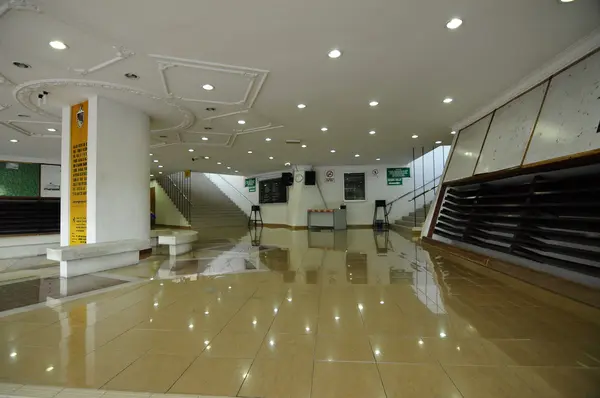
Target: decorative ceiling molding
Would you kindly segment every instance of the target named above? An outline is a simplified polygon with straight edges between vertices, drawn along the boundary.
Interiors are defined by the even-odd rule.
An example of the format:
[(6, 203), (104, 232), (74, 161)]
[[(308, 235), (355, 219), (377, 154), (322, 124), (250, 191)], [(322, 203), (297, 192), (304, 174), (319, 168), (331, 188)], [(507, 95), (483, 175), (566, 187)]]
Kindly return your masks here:
[(217, 115), (208, 117), (201, 119), (204, 121), (210, 121), (216, 119), (222, 118), (238, 114), (247, 113), (250, 111), (247, 109), (243, 109), (245, 110), (236, 111), (228, 113)]
[[(223, 64), (186, 59), (154, 54), (149, 54), (149, 57), (155, 58), (158, 64), (158, 68), (165, 93), (169, 97), (179, 99), (183, 101), (197, 102), (227, 105), (243, 105), (248, 108), (252, 107), (264, 83), (269, 72), (265, 70)], [(232, 102), (218, 101), (202, 99), (187, 98), (175, 95), (170, 88), (166, 71), (174, 67), (185, 67), (236, 75), (246, 77), (249, 81), (244, 96), (237, 101)]]
[(61, 138), (61, 133), (55, 134), (42, 134), (34, 133), (26, 129), (16, 125), (16, 123), (23, 124), (45, 124), (56, 125), (60, 126), (60, 123), (56, 122), (40, 121), (35, 121), (13, 120), (9, 120), (4, 122), (0, 122), (0, 124), (12, 129), (26, 136), (36, 138)]
[(9, 104), (0, 104), (0, 111), (6, 110), (7, 109), (11, 107), (11, 105)]
[(2, 74), (0, 72), (0, 85), (4, 85), (13, 86), (16, 85), (9, 79)]
[(270, 123), (266, 125), (253, 128), (246, 129), (240, 130), (236, 130), (236, 135), (241, 135), (254, 133), (263, 131), (277, 129), (282, 128), (285, 126), (283, 125), (273, 125)]
[(21, 11), (42, 12), (39, 7), (29, 0), (9, 0), (0, 6), (0, 18), (7, 13), (12, 10)]
[(45, 90), (51, 92), (53, 88), (69, 86), (111, 90), (135, 95), (157, 101), (174, 108), (178, 111), (181, 116), (181, 122), (177, 125), (164, 128), (151, 130), (151, 132), (158, 132), (174, 130), (184, 130), (192, 126), (195, 120), (195, 116), (191, 111), (169, 99), (162, 98), (146, 91), (118, 84), (106, 82), (82, 80), (78, 79), (47, 79), (27, 82), (17, 86), (13, 91), (14, 98), (24, 107), (37, 114), (48, 118), (54, 121), (60, 121), (61, 117), (48, 112), (44, 110), (35, 103), (31, 101), (32, 94)]
[(136, 54), (134, 52), (122, 46), (112, 46), (117, 51), (116, 56), (109, 60), (101, 63), (90, 68), (89, 69), (71, 68), (70, 69), (84, 76), (98, 71), (130, 57)]

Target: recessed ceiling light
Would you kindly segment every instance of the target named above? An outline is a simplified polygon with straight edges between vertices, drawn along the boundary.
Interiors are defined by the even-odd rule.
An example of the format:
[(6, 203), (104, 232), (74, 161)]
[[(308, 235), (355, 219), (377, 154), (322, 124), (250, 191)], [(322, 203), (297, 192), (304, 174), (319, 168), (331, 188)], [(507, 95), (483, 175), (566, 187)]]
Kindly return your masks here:
[(328, 54), (329, 57), (334, 59), (339, 58), (342, 54), (340, 50), (338, 49), (332, 49)]
[(51, 47), (57, 50), (63, 50), (68, 48), (68, 46), (64, 43), (60, 41), (53, 41), (49, 42), (49, 44)]
[(328, 128), (327, 127), (323, 127), (322, 126), (321, 131), (324, 132), (328, 131)]
[(204, 156), (205, 161), (206, 160), (209, 160), (211, 158), (208, 156)]
[(275, 158), (272, 156), (270, 156), (269, 159), (272, 160)]
[(289, 166), (292, 164), (289, 162), (287, 162), (283, 165), (285, 166)]
[(361, 156), (358, 154), (353, 155), (357, 158)]
[(222, 163), (221, 162), (217, 162), (217, 165), (221, 165)]
[(573, 0), (560, 0), (561, 3), (569, 3), (575, 1)]
[(451, 131), (451, 133), (449, 134), (455, 135), (456, 133), (456, 131)]
[(369, 131), (370, 136), (371, 135), (375, 135), (376, 133), (376, 131), (372, 130), (373, 131)]
[(376, 158), (376, 161), (380, 161), (381, 159), (380, 158)]
[(252, 150), (248, 150), (247, 152), (248, 154), (252, 154), (254, 152)]
[(148, 155), (153, 156), (153, 154), (151, 153)]
[(246, 123), (245, 120), (238, 120), (238, 124), (243, 125)]
[(28, 64), (20, 62), (13, 62), (13, 65), (19, 67), (17, 68), (28, 69), (32, 67)]
[(306, 105), (305, 104), (299, 104), (296, 106), (300, 109), (302, 109), (306, 108)]
[(412, 135), (413, 140), (414, 139), (418, 138), (418, 135), (414, 134), (416, 135)]
[(158, 165), (158, 168), (163, 168), (163, 165)]
[(16, 143), (19, 141), (16, 139), (10, 139), (10, 142), (12, 143)]
[(330, 151), (331, 153), (335, 153), (337, 151), (335, 149), (331, 149)]
[(133, 73), (125, 73), (125, 75), (124, 76), (129, 79), (134, 80), (140, 79), (139, 78), (139, 76), (137, 74)]
[(227, 169), (230, 170), (232, 168), (228, 166), (227, 165)]
[(306, 144), (302, 144), (301, 146), (302, 148), (306, 148), (308, 146)]
[(203, 141), (207, 141), (209, 139), (207, 137), (203, 137), (201, 138)]
[(443, 101), (443, 103), (448, 104), (454, 101), (453, 100), (453, 99), (449, 97), (445, 98)]
[(239, 173), (239, 171), (237, 170), (235, 170), (235, 173)]
[(156, 159), (152, 161), (155, 163), (158, 163), (160, 161)]
[(215, 87), (209, 84), (204, 84), (202, 87), (204, 90), (209, 91), (213, 90), (214, 88)]
[(56, 132), (56, 129), (54, 128), (48, 128), (47, 131), (52, 132)]
[(268, 137), (264, 139), (266, 140), (264, 141), (270, 142), (272, 139)]
[(457, 29), (457, 28), (461, 26), (463, 22), (461, 19), (457, 18), (452, 18), (451, 20), (447, 22), (446, 27), (451, 30)]
[(159, 171), (159, 175), (162, 175), (164, 173), (161, 171)]
[(434, 143), (436, 144), (441, 144), (442, 142), (443, 141), (439, 141), (439, 140)]
[(368, 104), (372, 107), (374, 107), (378, 105), (379, 104), (378, 101), (372, 101)]
[(194, 149), (191, 148), (187, 150), (190, 152), (194, 152)]

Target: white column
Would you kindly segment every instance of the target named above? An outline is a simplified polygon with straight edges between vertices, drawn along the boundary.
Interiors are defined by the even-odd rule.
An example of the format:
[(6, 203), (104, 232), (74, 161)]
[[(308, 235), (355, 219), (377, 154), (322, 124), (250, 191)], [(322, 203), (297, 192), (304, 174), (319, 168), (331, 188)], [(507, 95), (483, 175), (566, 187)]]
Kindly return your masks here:
[(150, 166), (149, 147), (150, 140), (149, 117), (141, 111), (102, 97), (97, 96), (89, 98), (88, 153), (87, 243), (95, 243), (115, 241), (127, 239), (149, 239), (150, 224), (149, 181)]
[[(128, 239), (149, 239), (150, 224), (149, 181), (150, 166), (149, 147), (150, 140), (149, 117), (138, 109), (101, 97), (95, 96), (88, 99), (88, 117), (87, 204), (87, 244), (116, 241)], [(71, 106), (63, 107), (61, 158), (61, 246), (68, 246), (70, 234), (70, 195), (71, 149), (70, 134)]]

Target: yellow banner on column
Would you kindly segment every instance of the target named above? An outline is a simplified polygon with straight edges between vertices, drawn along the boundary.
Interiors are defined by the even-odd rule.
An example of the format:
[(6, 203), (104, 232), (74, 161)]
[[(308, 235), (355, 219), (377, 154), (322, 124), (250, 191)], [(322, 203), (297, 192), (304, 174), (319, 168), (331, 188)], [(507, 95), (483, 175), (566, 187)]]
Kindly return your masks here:
[(71, 141), (70, 171), (71, 169), (70, 180), (70, 245), (85, 244), (87, 239), (87, 166), (88, 118), (88, 101), (72, 106), (71, 111), (70, 137)]

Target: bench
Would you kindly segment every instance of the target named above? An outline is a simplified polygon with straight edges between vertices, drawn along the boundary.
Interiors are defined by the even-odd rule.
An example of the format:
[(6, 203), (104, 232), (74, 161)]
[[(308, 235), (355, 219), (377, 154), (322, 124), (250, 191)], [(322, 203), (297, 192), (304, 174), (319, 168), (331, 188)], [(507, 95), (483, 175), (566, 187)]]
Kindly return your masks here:
[(192, 251), (193, 245), (198, 239), (198, 233), (195, 231), (183, 231), (179, 232), (173, 232), (169, 235), (159, 235), (158, 240), (158, 245), (169, 245), (169, 255), (173, 256), (185, 253)]
[(150, 248), (150, 239), (133, 239), (119, 241), (90, 244), (86, 244), (71, 246), (63, 246), (55, 249), (47, 248), (47, 259), (54, 260), (60, 262), (60, 277), (67, 278), (135, 264), (139, 263), (139, 251)]
[(171, 230), (162, 229), (160, 230), (152, 230), (150, 231), (150, 235), (151, 247), (156, 247), (158, 244), (158, 237), (162, 235), (164, 236), (172, 234)]
[(7, 259), (23, 257), (31, 257), (44, 255), (47, 248), (55, 248), (60, 247), (60, 234), (48, 234), (46, 235), (33, 235), (11, 236), (4, 236), (0, 237), (0, 259)]

